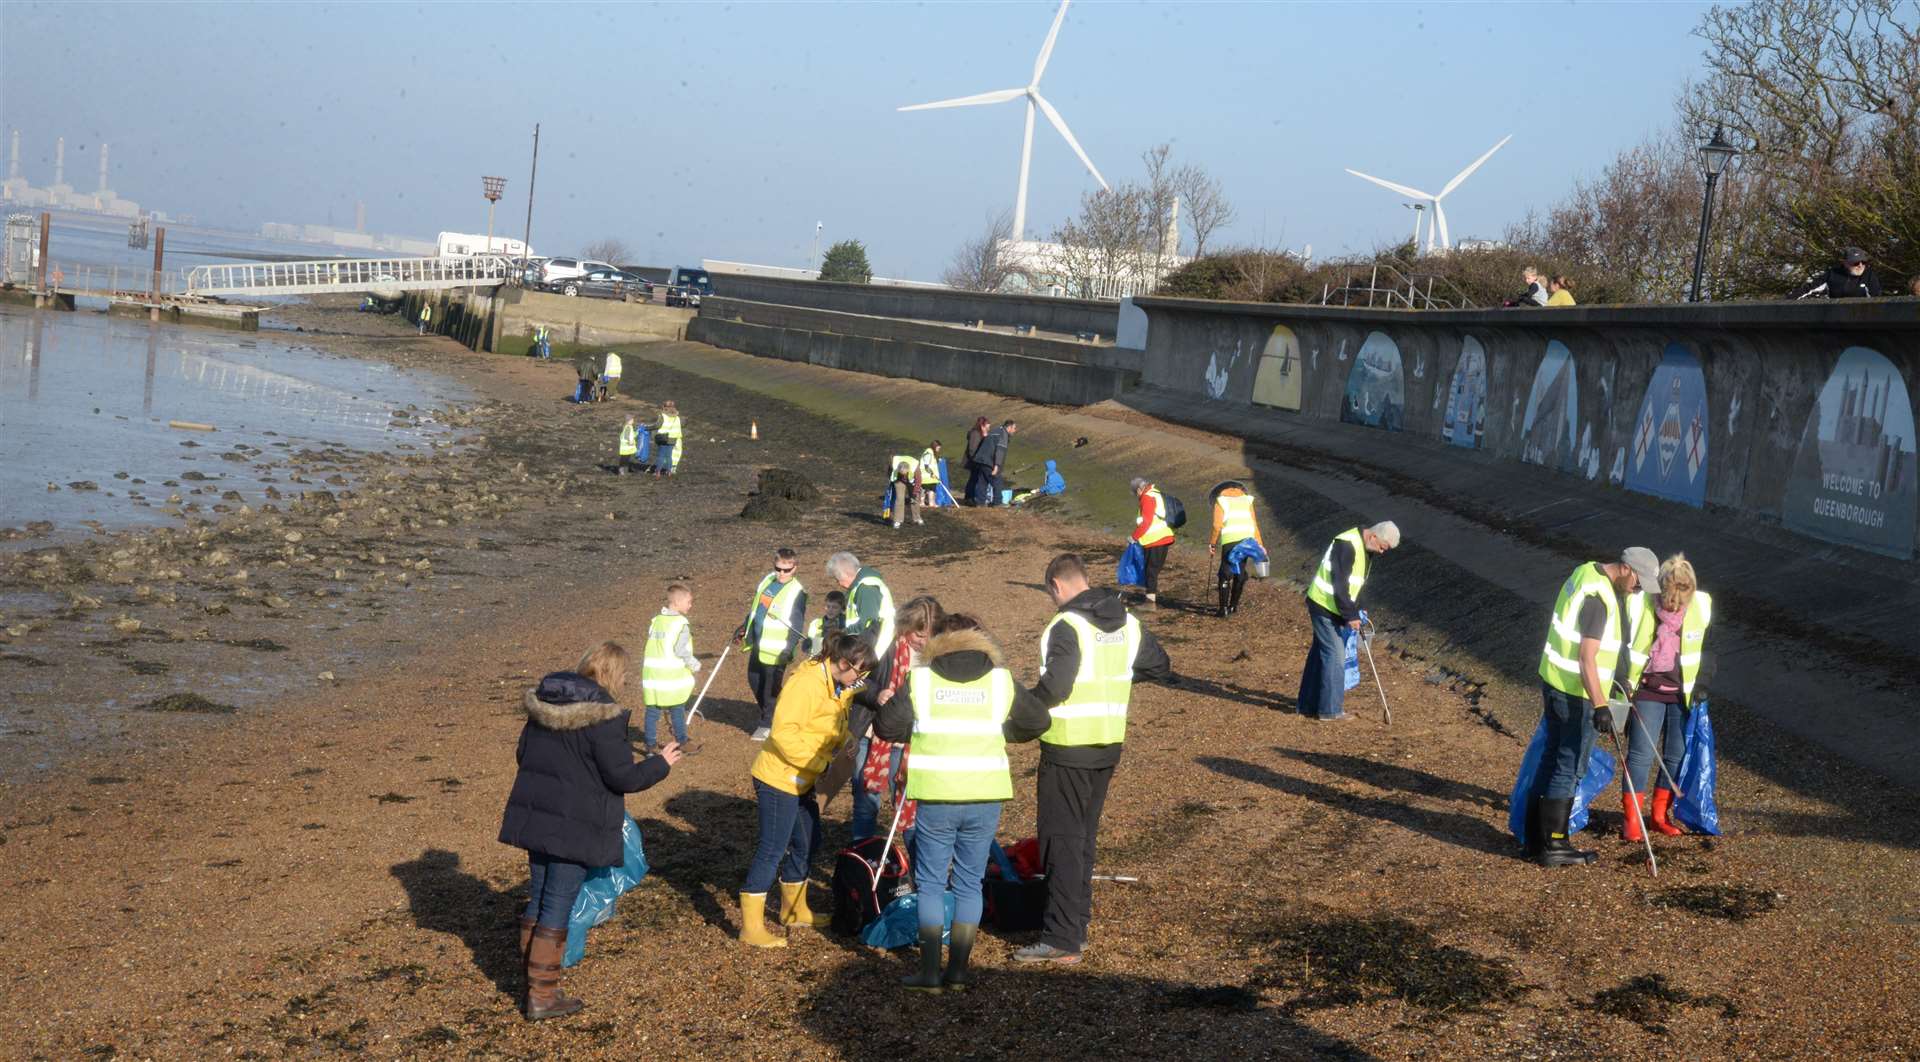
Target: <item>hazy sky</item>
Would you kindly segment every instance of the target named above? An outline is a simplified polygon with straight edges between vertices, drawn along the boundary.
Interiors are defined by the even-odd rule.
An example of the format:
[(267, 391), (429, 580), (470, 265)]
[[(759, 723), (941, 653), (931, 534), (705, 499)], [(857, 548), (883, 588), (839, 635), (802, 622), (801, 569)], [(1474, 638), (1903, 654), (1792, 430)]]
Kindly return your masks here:
[[(542, 254), (565, 253), (600, 235), (624, 238), (647, 263), (667, 265), (710, 257), (802, 266), (821, 221), (826, 239), (863, 238), (879, 274), (931, 279), (988, 215), (1013, 203), (1023, 117), (1019, 103), (900, 115), (895, 106), (1024, 85), (1055, 8), (1051, 2), (941, 4), (479, 5), (104, 5), (0, 2), (0, 128), (21, 130), (24, 175), (48, 184), (56, 135), (66, 136), (68, 183), (94, 188), (98, 141), (111, 142), (112, 187), (143, 205), (250, 229), (265, 221), (352, 223), (355, 201), (366, 201), (370, 230), (411, 234), (485, 230), (481, 174), (509, 177), (497, 231), (521, 232), (533, 124), (543, 126), (532, 242)], [(1160, 141), (1221, 177), (1241, 216), (1215, 243), (1311, 244), (1320, 257), (1403, 238), (1412, 220), (1397, 196), (1341, 172), (1344, 165), (1432, 191), (1506, 133), (1515, 140), (1446, 201), (1453, 238), (1491, 236), (1671, 119), (1674, 90), (1699, 68), (1700, 42), (1689, 33), (1705, 6), (1689, 3), (1073, 4), (1041, 87), (1110, 181), (1137, 176), (1139, 152)], [(1042, 118), (1036, 131), (1028, 231), (1037, 237), (1071, 214), (1092, 180)]]

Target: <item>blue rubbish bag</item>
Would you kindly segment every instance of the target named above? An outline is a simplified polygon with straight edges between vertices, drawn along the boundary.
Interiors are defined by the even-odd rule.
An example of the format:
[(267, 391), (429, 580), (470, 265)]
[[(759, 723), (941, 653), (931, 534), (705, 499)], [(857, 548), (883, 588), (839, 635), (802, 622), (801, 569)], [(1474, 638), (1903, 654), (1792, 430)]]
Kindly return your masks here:
[(645, 876), (648, 870), (639, 828), (631, 817), (626, 816), (622, 828), (624, 856), (622, 865), (590, 869), (575, 900), (569, 919), (568, 934), (563, 966), (572, 967), (583, 959), (589, 929), (605, 922), (612, 916), (617, 898), (637, 885)]
[(1684, 792), (1673, 803), (1674, 818), (1695, 832), (1717, 836), (1721, 834), (1715, 791), (1717, 771), (1715, 741), (1708, 713), (1708, 701), (1703, 698), (1690, 710), (1685, 728), (1685, 750), (1676, 781)]
[[(1544, 718), (1537, 727), (1524, 755), (1510, 798), (1509, 832), (1524, 847), (1527, 803), (1531, 798), (1535, 780), (1543, 765), (1546, 740)], [(1613, 758), (1596, 744), (1592, 750), (1587, 770), (1577, 787), (1569, 823), (1569, 833), (1576, 833), (1584, 828), (1588, 820), (1588, 807), (1592, 800), (1612, 782), (1615, 771)]]
[(1115, 580), (1117, 586), (1144, 586), (1144, 551), (1137, 541), (1130, 541), (1118, 564)]
[(1343, 690), (1351, 690), (1361, 682), (1361, 674), (1359, 662), (1359, 639), (1356, 632), (1351, 627), (1343, 626), (1339, 629), (1345, 646), (1344, 683)]
[[(880, 916), (861, 931), (859, 940), (866, 945), (892, 950), (916, 944), (919, 932), (918, 893), (909, 893), (896, 897), (882, 912)], [(943, 945), (948, 943), (955, 913), (956, 896), (950, 889), (943, 893), (944, 902)]]
[(1247, 538), (1239, 541), (1231, 547), (1227, 556), (1230, 571), (1237, 575), (1241, 573), (1243, 562), (1264, 562), (1269, 560), (1267, 553), (1255, 539)]

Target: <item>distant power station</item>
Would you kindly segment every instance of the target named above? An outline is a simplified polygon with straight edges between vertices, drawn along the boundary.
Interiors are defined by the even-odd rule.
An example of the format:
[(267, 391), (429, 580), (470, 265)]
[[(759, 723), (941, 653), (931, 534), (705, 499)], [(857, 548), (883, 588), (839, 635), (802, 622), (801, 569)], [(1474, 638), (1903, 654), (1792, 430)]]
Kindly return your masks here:
[(11, 205), (94, 213), (130, 218), (139, 216), (141, 212), (138, 203), (120, 197), (110, 190), (108, 183), (109, 146), (103, 142), (99, 148), (99, 168), (98, 189), (90, 193), (78, 192), (64, 181), (64, 137), (57, 139), (52, 184), (44, 188), (34, 187), (20, 173), (20, 134), (17, 129), (12, 131), (9, 150), (7, 178), (0, 185), (0, 198)]

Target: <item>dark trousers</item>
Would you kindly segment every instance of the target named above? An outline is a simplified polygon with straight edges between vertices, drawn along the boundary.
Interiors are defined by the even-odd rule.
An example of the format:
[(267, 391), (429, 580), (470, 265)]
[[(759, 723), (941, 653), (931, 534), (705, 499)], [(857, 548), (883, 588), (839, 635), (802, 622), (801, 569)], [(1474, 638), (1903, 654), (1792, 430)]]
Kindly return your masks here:
[(1592, 708), (1586, 697), (1572, 697), (1542, 682), (1543, 724), (1546, 730), (1545, 761), (1537, 773), (1533, 796), (1537, 798), (1572, 799), (1590, 761), (1595, 734), (1592, 721)]
[(1038, 836), (1048, 884), (1048, 893), (1041, 942), (1069, 952), (1079, 952), (1085, 943), (1092, 912), (1092, 885), (1099, 821), (1114, 768), (1069, 768), (1049, 762), (1043, 754), (1039, 767), (1036, 787)]
[(1308, 601), (1307, 606), (1312, 627), (1313, 641), (1303, 671), (1297, 702), (1298, 711), (1307, 717), (1338, 718), (1343, 714), (1345, 683), (1345, 642), (1340, 632), (1344, 623), (1336, 616)]
[(1146, 594), (1157, 595), (1159, 577), (1169, 555), (1172, 543), (1167, 543), (1159, 546), (1143, 547), (1144, 559), (1143, 582)]
[(535, 920), (540, 927), (564, 929), (569, 925), (570, 913), (588, 871), (585, 865), (529, 852), (529, 902), (522, 916)]
[(1217, 580), (1220, 608), (1225, 609), (1231, 607), (1238, 607), (1244, 588), (1248, 580), (1250, 562), (1243, 562), (1239, 573), (1233, 572), (1228, 556), (1231, 547), (1222, 545)]
[(990, 465), (975, 462), (969, 464), (969, 477), (966, 489), (966, 497), (969, 504), (976, 505), (986, 505), (991, 503), (992, 474)]
[(754, 783), (758, 808), (759, 830), (756, 848), (743, 891), (750, 894), (768, 893), (777, 875), (784, 884), (808, 881), (819, 836), (819, 813), (817, 800), (813, 790), (799, 796), (785, 792), (756, 779)]
[(786, 665), (782, 664), (767, 665), (759, 663), (757, 651), (748, 659), (747, 678), (759, 710), (758, 728), (770, 728), (776, 703), (783, 682)]

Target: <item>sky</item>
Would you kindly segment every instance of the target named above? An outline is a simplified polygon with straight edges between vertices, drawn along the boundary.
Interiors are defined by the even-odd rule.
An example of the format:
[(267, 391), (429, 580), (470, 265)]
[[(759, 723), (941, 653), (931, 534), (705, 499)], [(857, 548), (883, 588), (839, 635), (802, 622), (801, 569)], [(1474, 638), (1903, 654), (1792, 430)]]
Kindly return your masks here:
[[(861, 239), (878, 275), (934, 280), (956, 250), (1014, 200), (1024, 113), (1020, 103), (898, 114), (899, 106), (1025, 85), (1056, 8), (1052, 2), (624, 4), (39, 4), (0, 0), (0, 130), (21, 130), (23, 176), (50, 184), (55, 137), (66, 136), (68, 183), (87, 191), (96, 186), (98, 142), (110, 142), (111, 187), (145, 206), (247, 230), (269, 221), (353, 225), (355, 203), (365, 201), (369, 230), (419, 236), (486, 229), (481, 175), (508, 177), (495, 231), (516, 236), (525, 227), (533, 125), (542, 127), (532, 241), (541, 254), (567, 254), (602, 236), (623, 239), (645, 265), (695, 264), (702, 258), (809, 266), (816, 240)], [(1239, 218), (1212, 241), (1344, 254), (1405, 239), (1413, 221), (1400, 196), (1345, 174), (1346, 166), (1431, 192), (1506, 134), (1514, 140), (1445, 201), (1453, 238), (1492, 238), (1673, 119), (1675, 91), (1700, 69), (1701, 42), (1689, 33), (1707, 6), (1693, 3), (1081, 3), (1072, 4), (1040, 87), (1110, 182), (1139, 177), (1139, 153), (1161, 142), (1222, 180)], [(1027, 235), (1045, 236), (1097, 185), (1041, 116), (1035, 134)]]

